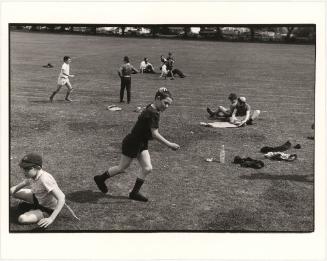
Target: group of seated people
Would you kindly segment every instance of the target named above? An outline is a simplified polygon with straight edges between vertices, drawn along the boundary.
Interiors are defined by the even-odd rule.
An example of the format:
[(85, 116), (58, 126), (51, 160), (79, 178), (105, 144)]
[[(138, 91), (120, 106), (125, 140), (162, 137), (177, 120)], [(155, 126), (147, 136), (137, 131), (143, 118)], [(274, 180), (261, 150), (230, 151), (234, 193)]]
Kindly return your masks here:
[(257, 118), (260, 114), (260, 110), (255, 110), (251, 113), (251, 108), (249, 104), (246, 102), (246, 98), (244, 97), (237, 97), (236, 93), (231, 93), (228, 97), (228, 98), (230, 102), (231, 103), (229, 108), (226, 108), (222, 106), (218, 106), (217, 110), (214, 111), (207, 107), (207, 112), (209, 113), (209, 117), (212, 119), (216, 119), (224, 121), (228, 121), (233, 124), (240, 126), (251, 125), (253, 124), (253, 120)]
[[(165, 80), (167, 77), (171, 77), (171, 80), (174, 80), (174, 76), (177, 74), (180, 78), (184, 78), (186, 76), (178, 69), (173, 67), (175, 61), (172, 55), (173, 54), (169, 52), (167, 58), (165, 58), (162, 54), (160, 57), (161, 63), (162, 63), (160, 67), (161, 73), (160, 77), (164, 77)], [(147, 57), (145, 57), (143, 61), (140, 64), (140, 72), (143, 73), (156, 73), (153, 65), (149, 62)]]

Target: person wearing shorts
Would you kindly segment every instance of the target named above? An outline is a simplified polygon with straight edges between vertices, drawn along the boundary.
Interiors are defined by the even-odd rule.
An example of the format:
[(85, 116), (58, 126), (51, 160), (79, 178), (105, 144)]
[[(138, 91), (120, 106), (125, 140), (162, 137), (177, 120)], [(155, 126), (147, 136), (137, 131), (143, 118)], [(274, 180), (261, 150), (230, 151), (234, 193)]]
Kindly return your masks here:
[(148, 149), (148, 141), (154, 139), (155, 139), (173, 150), (179, 149), (179, 145), (166, 140), (158, 131), (159, 125), (160, 113), (164, 111), (172, 104), (173, 100), (171, 93), (165, 88), (160, 88), (156, 93), (154, 102), (148, 105), (139, 116), (137, 121), (132, 130), (123, 140), (122, 145), (122, 152), (119, 165), (110, 168), (101, 175), (94, 176), (94, 181), (102, 193), (107, 193), (108, 189), (105, 183), (107, 179), (111, 178), (119, 174), (124, 173), (126, 169), (130, 166), (131, 162), (136, 158), (140, 165), (142, 170), (137, 178), (134, 186), (132, 190), (129, 194), (129, 199), (145, 202), (149, 200), (139, 192), (148, 174), (150, 174), (152, 170), (151, 158)]
[(70, 96), (73, 90), (73, 88), (69, 80), (69, 77), (74, 77), (74, 75), (71, 75), (70, 72), (70, 64), (72, 60), (71, 59), (69, 56), (65, 56), (63, 59), (64, 62), (61, 68), (60, 75), (59, 73), (57, 84), (57, 88), (52, 94), (50, 97), (50, 102), (53, 102), (53, 100), (55, 96), (60, 90), (63, 86), (66, 86), (67, 87), (67, 91), (65, 99), (66, 101), (71, 102)]
[[(42, 169), (42, 158), (39, 154), (31, 153), (24, 156), (20, 162), (19, 165), (23, 171), (26, 178), (19, 184), (10, 188), (10, 195), (15, 198), (24, 201), (18, 205), (18, 209), (23, 213), (19, 215), (18, 220), (19, 224), (31, 224), (36, 223), (41, 227), (45, 228), (52, 224), (62, 209), (65, 204), (65, 195), (58, 186), (53, 176)], [(28, 186), (29, 188), (24, 188)]]

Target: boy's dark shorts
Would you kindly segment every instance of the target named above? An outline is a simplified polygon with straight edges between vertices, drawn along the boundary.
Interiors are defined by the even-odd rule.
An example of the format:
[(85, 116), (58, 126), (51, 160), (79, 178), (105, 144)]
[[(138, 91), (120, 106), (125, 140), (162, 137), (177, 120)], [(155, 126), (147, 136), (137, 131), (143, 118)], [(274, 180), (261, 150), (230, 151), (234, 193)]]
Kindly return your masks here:
[(38, 209), (42, 211), (42, 212), (46, 212), (49, 215), (51, 215), (54, 210), (43, 206), (39, 204), (39, 203), (35, 195), (34, 193), (33, 196), (33, 203), (23, 202), (19, 203), (18, 208), (19, 215), (32, 210), (36, 210)]
[(134, 138), (129, 134), (123, 139), (122, 144), (122, 154), (128, 157), (132, 158), (136, 158), (138, 154), (144, 150), (148, 150), (148, 141), (139, 141)]
[(50, 215), (52, 214), (53, 210), (53, 209), (45, 207), (42, 206), (37, 199), (33, 193), (33, 205), (34, 209), (38, 209), (42, 211), (42, 212), (46, 212)]

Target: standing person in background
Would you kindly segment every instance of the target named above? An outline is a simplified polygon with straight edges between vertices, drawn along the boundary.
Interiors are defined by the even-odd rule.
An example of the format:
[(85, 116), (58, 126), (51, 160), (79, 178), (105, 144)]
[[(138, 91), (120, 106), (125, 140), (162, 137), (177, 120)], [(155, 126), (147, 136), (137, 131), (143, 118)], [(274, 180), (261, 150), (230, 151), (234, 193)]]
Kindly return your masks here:
[(53, 102), (53, 99), (54, 97), (60, 90), (64, 85), (68, 88), (67, 93), (65, 99), (66, 101), (70, 102), (72, 101), (69, 96), (73, 90), (73, 88), (71, 84), (70, 85), (69, 77), (74, 77), (74, 75), (70, 75), (70, 64), (72, 60), (71, 59), (69, 56), (65, 56), (63, 59), (64, 62), (61, 68), (57, 83), (57, 87), (56, 91), (54, 91), (50, 97), (50, 102)]
[(171, 76), (171, 80), (174, 80), (173, 69), (173, 65), (175, 61), (173, 57), (171, 51), (170, 53), (169, 51), (168, 56), (165, 63), (166, 64), (167, 72), (168, 70), (167, 75), (167, 76)]
[(123, 59), (124, 63), (118, 71), (118, 74), (121, 80), (120, 97), (120, 101), (121, 103), (125, 101), (123, 100), (124, 96), (124, 91), (126, 87), (127, 95), (127, 103), (130, 103), (131, 99), (131, 74), (135, 74), (138, 72), (137, 71), (129, 62), (129, 58), (126, 56), (125, 55)]
[(170, 53), (169, 51), (168, 56), (166, 60), (167, 61), (166, 65), (167, 63), (168, 76), (172, 75), (171, 76), (171, 80), (173, 80), (175, 75), (177, 74), (180, 78), (185, 78), (185, 76), (181, 70), (176, 68), (173, 68), (174, 66), (175, 61), (174, 56), (173, 58), (171, 51)]

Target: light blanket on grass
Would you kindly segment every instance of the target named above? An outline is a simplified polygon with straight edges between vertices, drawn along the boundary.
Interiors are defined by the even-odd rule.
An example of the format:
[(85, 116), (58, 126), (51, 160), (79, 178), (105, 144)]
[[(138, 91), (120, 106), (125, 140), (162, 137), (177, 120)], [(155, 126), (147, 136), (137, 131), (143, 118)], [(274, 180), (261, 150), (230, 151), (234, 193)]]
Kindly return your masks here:
[(216, 121), (218, 122), (200, 122), (200, 124), (201, 126), (217, 128), (236, 128), (240, 126), (233, 124), (229, 122), (222, 122)]

